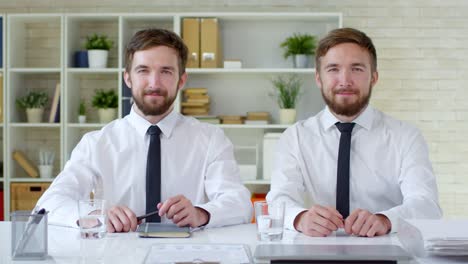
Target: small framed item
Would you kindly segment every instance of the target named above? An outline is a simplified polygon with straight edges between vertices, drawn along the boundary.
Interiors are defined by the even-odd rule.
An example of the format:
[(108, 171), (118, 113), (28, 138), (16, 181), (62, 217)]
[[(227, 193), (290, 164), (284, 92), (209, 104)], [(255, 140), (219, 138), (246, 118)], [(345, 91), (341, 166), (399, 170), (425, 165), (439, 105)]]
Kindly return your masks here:
[(224, 63), (224, 68), (231, 69), (241, 69), (242, 67), (242, 62), (239, 60), (225, 60)]

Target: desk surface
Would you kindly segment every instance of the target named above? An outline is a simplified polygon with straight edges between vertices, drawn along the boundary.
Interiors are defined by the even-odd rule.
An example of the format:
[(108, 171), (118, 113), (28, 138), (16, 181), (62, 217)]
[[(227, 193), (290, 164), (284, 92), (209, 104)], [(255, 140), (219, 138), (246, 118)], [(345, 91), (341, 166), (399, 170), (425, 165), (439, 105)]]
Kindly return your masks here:
[[(118, 233), (108, 234), (103, 240), (83, 240), (79, 238), (79, 230), (77, 229), (53, 226), (49, 226), (48, 245), (49, 260), (40, 262), (42, 263), (142, 263), (149, 249), (153, 244), (174, 243), (202, 243), (245, 244), (249, 246), (253, 256), (257, 243), (255, 224), (247, 224), (220, 228), (208, 229), (193, 233), (191, 238), (179, 239), (169, 239), (139, 238), (136, 233)], [(361, 245), (380, 244), (387, 245), (392, 244), (401, 246), (396, 235), (388, 235), (380, 237), (370, 238), (354, 237), (339, 233), (323, 238), (308, 237), (295, 231), (286, 230), (282, 241), (277, 243), (290, 244), (357, 244)], [(22, 263), (11, 261), (11, 222), (0, 222), (0, 263)], [(410, 263), (466, 263), (467, 259), (462, 260), (456, 259), (436, 258), (416, 259)]]

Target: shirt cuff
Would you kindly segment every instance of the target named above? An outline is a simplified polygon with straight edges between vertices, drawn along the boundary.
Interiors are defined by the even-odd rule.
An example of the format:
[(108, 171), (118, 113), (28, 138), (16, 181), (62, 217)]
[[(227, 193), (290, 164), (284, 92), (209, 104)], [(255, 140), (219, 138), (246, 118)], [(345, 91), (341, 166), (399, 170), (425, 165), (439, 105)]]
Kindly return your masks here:
[(292, 208), (286, 209), (285, 219), (284, 226), (287, 229), (298, 231), (294, 228), (294, 221), (297, 216), (298, 215), (302, 212), (307, 211), (307, 209), (303, 208), (295, 207), (297, 208)]
[(388, 211), (384, 211), (376, 213), (376, 214), (380, 214), (386, 216), (389, 220), (391, 224), (391, 228), (389, 233), (397, 233), (398, 229), (399, 215), (395, 212), (391, 210), (386, 210)]

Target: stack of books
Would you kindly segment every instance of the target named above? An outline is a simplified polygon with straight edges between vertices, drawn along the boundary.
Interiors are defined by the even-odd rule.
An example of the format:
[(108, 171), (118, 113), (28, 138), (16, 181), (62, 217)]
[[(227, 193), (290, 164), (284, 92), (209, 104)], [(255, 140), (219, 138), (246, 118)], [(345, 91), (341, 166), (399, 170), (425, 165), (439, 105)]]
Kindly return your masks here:
[(244, 122), (244, 118), (243, 116), (229, 115), (222, 115), (224, 116), (219, 116), (220, 119), (222, 124), (243, 124)]
[(210, 98), (208, 94), (208, 88), (188, 88), (183, 91), (185, 101), (181, 102), (182, 109), (182, 113), (185, 115), (199, 116), (200, 115), (208, 115), (210, 103)]
[(217, 116), (213, 116), (209, 115), (207, 116), (196, 116), (196, 120), (197, 119), (201, 122), (203, 122), (213, 124), (220, 124), (220, 120)]
[(269, 124), (270, 115), (269, 112), (247, 112), (247, 117), (245, 121), (245, 124), (252, 125), (264, 125)]

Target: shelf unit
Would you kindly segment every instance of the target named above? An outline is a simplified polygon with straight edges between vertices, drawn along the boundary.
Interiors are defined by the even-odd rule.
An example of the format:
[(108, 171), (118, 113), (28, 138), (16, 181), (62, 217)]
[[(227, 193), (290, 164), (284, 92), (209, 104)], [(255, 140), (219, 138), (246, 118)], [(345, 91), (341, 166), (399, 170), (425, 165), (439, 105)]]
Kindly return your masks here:
[[(218, 17), (223, 58), (228, 59), (242, 60), (242, 69), (205, 68), (188, 68), (189, 79), (185, 87), (207, 87), (211, 98), (210, 115), (244, 115), (249, 111), (267, 111), (271, 113), (272, 125), (220, 125), (234, 145), (240, 165), (247, 165), (250, 173), (254, 168), (257, 177), (242, 180), (253, 191), (269, 188), (269, 181), (261, 179), (262, 171), (262, 143), (265, 132), (283, 132), (289, 126), (278, 124), (278, 108), (274, 99), (268, 96), (272, 88), (271, 79), (279, 75), (297, 74), (303, 82), (303, 90), (297, 107), (298, 119), (304, 119), (321, 110), (324, 105), (314, 79), (315, 68), (299, 69), (292, 68), (292, 61), (284, 60), (279, 44), (294, 32), (309, 33), (320, 38), (328, 31), (342, 26), (342, 13), (167, 13), (119, 14), (15, 14), (7, 15), (3, 23), (5, 44), (3, 52), (6, 56), (4, 67), (0, 69), (4, 74), (4, 106), (5, 120), (2, 126), (3, 137), (4, 174), (3, 182), (5, 193), (5, 214), (9, 218), (10, 202), (10, 184), (19, 182), (48, 183), (54, 179), (34, 179), (27, 176), (11, 157), (12, 150), (20, 149), (34, 162), (38, 161), (38, 149), (45, 148), (55, 151), (54, 175), (59, 173), (69, 158), (73, 149), (85, 133), (99, 129), (105, 124), (99, 124), (96, 112), (91, 110), (91, 100), (95, 89), (114, 89), (120, 97), (118, 113), (121, 118), (127, 109), (131, 94), (123, 83), (125, 45), (136, 31), (150, 27), (166, 28), (180, 34), (183, 17)], [(24, 112), (15, 107), (15, 100), (29, 89), (46, 90), (51, 100), (57, 83), (60, 83), (60, 123), (25, 123)], [(73, 56), (76, 51), (82, 50), (87, 34), (106, 34), (115, 43), (109, 53), (108, 68), (102, 69), (73, 68)], [(87, 124), (78, 124), (78, 108), (80, 99), (85, 99), (87, 106)], [(175, 102), (175, 109), (180, 111), (181, 94)], [(50, 110), (46, 109), (44, 117), (48, 116)]]
[(1, 100), (1, 106), (0, 110), (3, 118), (0, 121), (1, 150), (0, 153), (0, 160), (2, 163), (2, 167), (0, 170), (0, 208), (4, 208), (0, 212), (0, 220), (4, 219), (6, 210), (3, 205), (6, 203), (8, 195), (7, 194), (7, 188), (5, 187), (6, 169), (5, 159), (6, 155), (5, 139), (6, 137), (5, 121), (6, 85), (6, 76), (5, 72), (6, 64), (5, 52), (6, 48), (5, 42), (6, 30), (6, 22), (5, 15), (0, 13), (0, 69), (0, 73), (2, 77), (0, 80), (0, 86), (3, 88), (0, 90)]

